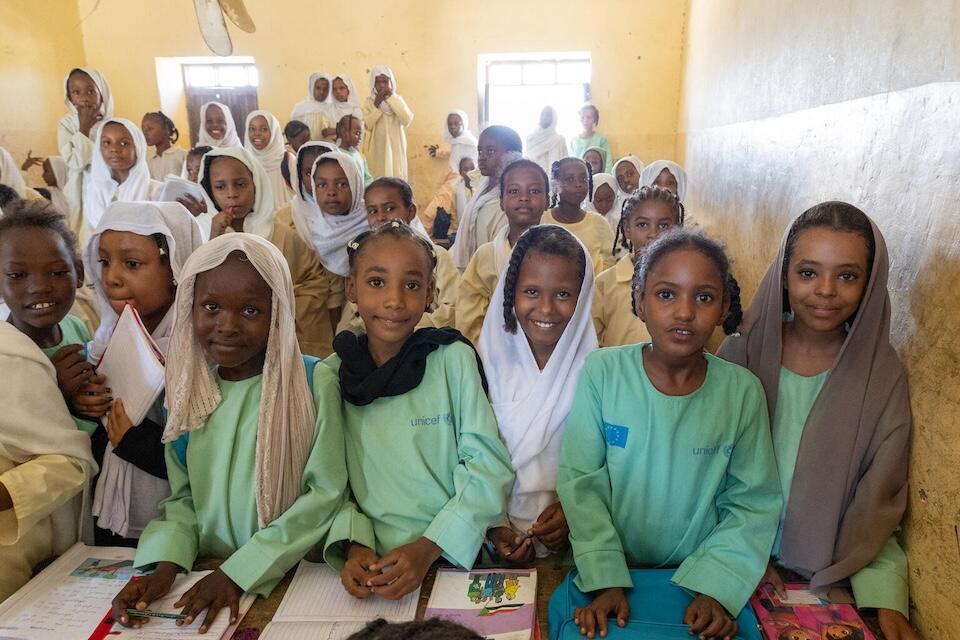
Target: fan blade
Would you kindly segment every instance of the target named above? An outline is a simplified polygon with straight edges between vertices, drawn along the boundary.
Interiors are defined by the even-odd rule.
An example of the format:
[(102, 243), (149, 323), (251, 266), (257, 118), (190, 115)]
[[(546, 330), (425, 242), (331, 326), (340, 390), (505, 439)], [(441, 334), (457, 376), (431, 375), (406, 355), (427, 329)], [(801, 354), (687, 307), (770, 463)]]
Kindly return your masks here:
[(216, 54), (222, 56), (230, 56), (234, 50), (226, 25), (223, 14), (217, 0), (194, 0), (199, 27), (204, 40), (210, 49)]
[(227, 18), (243, 31), (249, 33), (255, 33), (256, 27), (244, 4), (244, 0), (219, 0), (220, 6)]

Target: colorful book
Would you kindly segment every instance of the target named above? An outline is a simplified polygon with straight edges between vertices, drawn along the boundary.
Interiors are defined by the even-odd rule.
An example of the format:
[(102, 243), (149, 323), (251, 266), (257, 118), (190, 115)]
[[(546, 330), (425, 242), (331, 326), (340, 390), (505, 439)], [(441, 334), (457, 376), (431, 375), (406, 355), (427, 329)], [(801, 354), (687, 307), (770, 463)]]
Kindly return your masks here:
[(530, 640), (535, 637), (536, 623), (536, 595), (537, 577), (536, 570), (518, 569), (500, 569), (463, 571), (451, 569), (439, 569), (437, 573), (424, 618), (436, 617), (453, 621), (469, 628), (489, 640)]
[(750, 603), (756, 614), (762, 630), (767, 640), (877, 640), (851, 604), (833, 604), (814, 595), (806, 584), (786, 584), (787, 596), (781, 599), (770, 584), (760, 586), (751, 598)]

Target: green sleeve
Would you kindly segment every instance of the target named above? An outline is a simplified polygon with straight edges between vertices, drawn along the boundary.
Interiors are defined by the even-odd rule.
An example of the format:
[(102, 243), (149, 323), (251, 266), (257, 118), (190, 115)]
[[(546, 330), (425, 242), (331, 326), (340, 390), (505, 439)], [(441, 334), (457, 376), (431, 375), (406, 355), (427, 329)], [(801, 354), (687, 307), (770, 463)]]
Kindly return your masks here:
[[(257, 532), (219, 567), (246, 592), (253, 592), (266, 597), (288, 570), (302, 558), (314, 546), (320, 543), (329, 530), (343, 498), (347, 477), (340, 397), (337, 385), (328, 379), (320, 379), (314, 382), (314, 398), (317, 409), (317, 420), (313, 444), (303, 472), (301, 495), (282, 515)], [(314, 375), (322, 373), (319, 362)]]
[(346, 562), (346, 550), (343, 543), (348, 542), (354, 542), (376, 550), (376, 538), (372, 522), (360, 509), (348, 491), (346, 496), (333, 520), (330, 531), (324, 546), (323, 555), (324, 561), (340, 571)]
[(606, 461), (606, 442), (604, 437), (599, 385), (592, 374), (591, 360), (589, 357), (577, 384), (562, 443), (557, 482), (557, 490), (570, 530), (570, 540), (578, 574), (575, 579), (576, 586), (585, 592), (612, 587), (632, 587), (624, 550), (611, 513), (612, 496), (609, 473)]
[(696, 550), (682, 562), (672, 579), (674, 583), (686, 589), (713, 597), (733, 615), (737, 615), (744, 606), (764, 574), (778, 526), (782, 502), (771, 439), (767, 408), (759, 381), (750, 377), (748, 391), (742, 395), (741, 421), (736, 442), (732, 444), (724, 485), (716, 499), (719, 522), (709, 536), (704, 539)]
[(423, 535), (437, 544), (443, 551), (446, 558), (458, 566), (470, 569), (473, 565), (487, 530), (501, 522), (505, 514), (507, 498), (515, 478), (508, 451), (500, 439), (496, 418), (482, 387), (476, 358), (473, 349), (459, 342), (445, 348), (451, 353), (446, 362), (446, 376), (445, 383), (451, 394), (454, 426), (457, 433), (457, 448), (460, 462), (454, 472), (455, 493), (429, 524)]
[(858, 608), (883, 608), (898, 611), (909, 619), (909, 592), (907, 559), (894, 534), (888, 540), (875, 559), (868, 565), (849, 578)]

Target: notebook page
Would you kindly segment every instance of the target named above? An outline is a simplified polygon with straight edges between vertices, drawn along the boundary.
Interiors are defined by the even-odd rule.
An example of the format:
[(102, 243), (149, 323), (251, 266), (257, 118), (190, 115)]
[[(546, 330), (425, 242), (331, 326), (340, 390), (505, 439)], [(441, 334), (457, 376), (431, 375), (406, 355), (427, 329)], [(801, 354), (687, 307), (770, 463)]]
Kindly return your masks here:
[(121, 399), (128, 417), (134, 425), (140, 424), (164, 387), (164, 366), (158, 358), (155, 345), (141, 324), (133, 308), (128, 305), (121, 315), (97, 368), (99, 374), (106, 376), (107, 384), (112, 390), (113, 397)]

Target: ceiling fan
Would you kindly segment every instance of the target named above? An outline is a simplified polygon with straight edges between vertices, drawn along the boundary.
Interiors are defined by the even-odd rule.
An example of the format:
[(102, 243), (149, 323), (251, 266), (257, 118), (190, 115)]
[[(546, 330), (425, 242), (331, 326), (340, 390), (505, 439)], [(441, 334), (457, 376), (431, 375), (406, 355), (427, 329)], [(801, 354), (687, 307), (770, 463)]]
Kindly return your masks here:
[(225, 17), (244, 32), (251, 33), (256, 32), (256, 27), (244, 4), (244, 0), (193, 0), (201, 33), (204, 40), (211, 51), (220, 56), (228, 56), (232, 54), (233, 48), (226, 22)]

